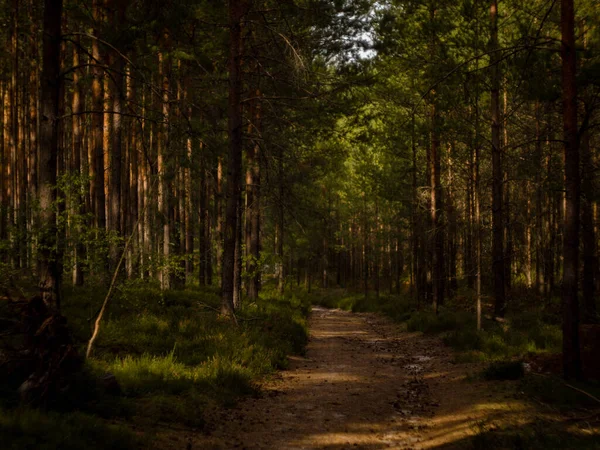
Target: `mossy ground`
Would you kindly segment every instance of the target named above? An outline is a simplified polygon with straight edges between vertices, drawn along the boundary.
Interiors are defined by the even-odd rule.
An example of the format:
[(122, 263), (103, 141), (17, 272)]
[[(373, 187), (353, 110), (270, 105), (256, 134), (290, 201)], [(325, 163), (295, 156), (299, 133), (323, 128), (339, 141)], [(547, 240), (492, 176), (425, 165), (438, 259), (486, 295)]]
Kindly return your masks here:
[[(50, 411), (18, 407), (15, 380), (3, 380), (2, 408), (0, 412), (0, 441), (9, 448), (61, 449), (66, 448), (147, 448), (153, 431), (163, 425), (175, 424), (192, 428), (203, 427), (203, 409), (215, 405), (231, 405), (239, 396), (254, 393), (257, 381), (287, 364), (287, 355), (302, 352), (307, 341), (307, 317), (310, 307), (306, 300), (290, 295), (283, 298), (266, 291), (256, 303), (247, 303), (237, 312), (238, 326), (219, 316), (220, 299), (215, 289), (188, 288), (184, 290), (163, 292), (154, 284), (136, 283), (122, 287), (113, 300), (100, 332), (93, 356), (70, 389)], [(82, 351), (91, 331), (91, 325), (103, 299), (102, 289), (67, 289), (63, 302), (63, 313), (67, 317), (75, 339)], [(108, 392), (98, 380), (107, 373), (114, 374), (120, 387), (120, 393)]]

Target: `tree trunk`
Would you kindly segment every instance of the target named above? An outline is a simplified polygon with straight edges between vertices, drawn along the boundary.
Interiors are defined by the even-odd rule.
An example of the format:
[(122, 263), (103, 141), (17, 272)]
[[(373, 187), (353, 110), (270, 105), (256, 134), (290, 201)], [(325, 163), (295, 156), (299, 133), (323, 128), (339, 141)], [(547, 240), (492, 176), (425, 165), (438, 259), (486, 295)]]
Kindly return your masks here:
[(494, 312), (496, 316), (503, 317), (506, 309), (505, 290), (504, 245), (504, 230), (503, 193), (503, 177), (500, 140), (500, 105), (499, 101), (500, 73), (498, 51), (498, 17), (497, 0), (492, 0), (490, 9), (491, 25), (491, 35), (490, 50), (496, 51), (493, 57), (493, 63), (491, 69), (491, 113), (492, 121), (491, 125), (492, 143), (492, 222), (493, 236), (492, 251), (494, 286)]
[(43, 62), (41, 78), (41, 97), (40, 102), (41, 112), (39, 156), (40, 167), (39, 172), (39, 195), (40, 207), (39, 224), (43, 227), (39, 240), (40, 245), (38, 267), (40, 282), (41, 297), (48, 310), (58, 312), (60, 308), (60, 261), (63, 257), (58, 252), (56, 203), (57, 199), (57, 171), (59, 155), (59, 103), (61, 88), (60, 70), (61, 52), (60, 48), (61, 34), (62, 0), (45, 0), (43, 46)]
[(593, 217), (594, 202), (593, 163), (590, 146), (590, 136), (589, 129), (586, 128), (581, 135), (580, 147), (582, 167), (582, 213), (581, 217), (582, 223), (583, 276), (582, 279), (582, 321), (585, 323), (595, 323), (597, 319), (595, 292), (595, 278), (597, 270), (597, 247)]
[(433, 237), (433, 264), (432, 281), (433, 305), (436, 315), (438, 311), (438, 307), (444, 303), (444, 289), (445, 283), (444, 260), (444, 232), (442, 226), (442, 204), (440, 146), (439, 127), (439, 119), (435, 100), (431, 107), (431, 124), (432, 128), (430, 149), (431, 153), (431, 218)]
[(580, 182), (579, 165), (579, 153), (577, 137), (577, 98), (576, 75), (576, 53), (574, 27), (574, 0), (561, 0), (561, 26), (562, 88), (565, 171), (566, 207), (564, 218), (563, 265), (563, 362), (564, 378), (569, 379), (580, 379), (582, 375), (579, 339), (579, 310), (578, 295), (579, 245)]
[(241, 68), (242, 50), (241, 23), (246, 10), (246, 2), (242, 0), (229, 0), (229, 32), (230, 36), (229, 49), (229, 62), (228, 130), (229, 138), (229, 155), (227, 177), (227, 202), (224, 232), (224, 242), (222, 268), (222, 298), (221, 313), (227, 316), (234, 316), (234, 305), (233, 301), (234, 293), (235, 251), (237, 236), (237, 224), (238, 206), (240, 195), (243, 138), (242, 121), (242, 106), (241, 102), (242, 86), (242, 75)]
[[(248, 203), (246, 213), (246, 235), (247, 263), (246, 270), (248, 275), (247, 290), (248, 300), (253, 301), (257, 300), (260, 288), (260, 273), (258, 264), (260, 257), (260, 185), (261, 181), (260, 164), (260, 148), (259, 141), (260, 137), (261, 105), (258, 100), (254, 103), (253, 118), (253, 123), (252, 128), (254, 132), (254, 139), (250, 144), (247, 154), (248, 164), (246, 178), (246, 191)], [(256, 96), (260, 98), (260, 91), (257, 90)]]
[[(121, 112), (124, 96), (124, 77), (125, 61), (117, 51), (113, 50), (109, 53), (111, 70), (111, 78), (113, 82), (112, 91), (112, 125), (110, 171), (110, 177), (109, 228), (115, 235), (111, 241), (109, 252), (109, 266), (111, 274), (115, 270), (123, 249), (122, 239), (124, 234), (123, 221), (125, 217), (122, 206), (123, 202), (121, 173), (122, 169), (123, 137)], [(125, 16), (125, 0), (110, 0), (107, 6), (112, 15), (111, 22), (117, 29), (121, 29)]]
[[(100, 53), (98, 39), (92, 39), (92, 53), (93, 63), (92, 102), (92, 136), (93, 161), (92, 168), (92, 192), (94, 219), (94, 225), (101, 231), (105, 230), (106, 226), (104, 173), (105, 172), (104, 161), (104, 145), (103, 141), (104, 123), (103, 69), (99, 66), (103, 63)], [(102, 20), (100, 8), (101, 0), (94, 0), (93, 5), (94, 19), (96, 26), (94, 34), (97, 38), (99, 34), (99, 24)]]
[[(170, 268), (171, 250), (171, 220), (170, 193), (170, 172), (166, 158), (169, 146), (169, 131), (168, 127), (170, 107), (169, 102), (170, 83), (169, 76), (169, 67), (170, 61), (161, 53), (158, 54), (159, 66), (159, 78), (161, 83), (162, 117), (162, 122), (159, 126), (159, 132), (157, 136), (157, 144), (158, 150), (157, 167), (159, 180), (158, 185), (158, 207), (162, 225), (162, 255), (163, 259), (162, 266), (159, 277), (162, 290), (167, 290), (171, 288), (171, 272)], [(168, 40), (168, 31), (165, 33)]]
[[(73, 72), (73, 85), (72, 108), (73, 113), (72, 126), (72, 146), (74, 158), (73, 169), (76, 173), (84, 173), (84, 166), (82, 163), (84, 147), (83, 146), (83, 134), (81, 113), (83, 109), (82, 105), (83, 93), (83, 89), (80, 77), (80, 72), (77, 70)], [(74, 249), (73, 284), (77, 286), (82, 286), (84, 282), (84, 272), (83, 268), (86, 255), (85, 246), (83, 242), (83, 231), (84, 233), (83, 219), (86, 213), (86, 200), (84, 192), (81, 192), (77, 199), (79, 207), (77, 212), (80, 216), (76, 222), (80, 224), (77, 230), (77, 242)], [(76, 67), (80, 64), (80, 49), (74, 46), (73, 51), (73, 66)], [(81, 41), (77, 38), (77, 42)]]
[(200, 218), (199, 241), (199, 284), (203, 286), (207, 285), (207, 243), (205, 238), (206, 234), (206, 228), (210, 225), (206, 222), (208, 217), (207, 212), (208, 207), (207, 203), (207, 191), (206, 187), (207, 183), (206, 159), (205, 155), (201, 155), (200, 174), (200, 195), (199, 210)]

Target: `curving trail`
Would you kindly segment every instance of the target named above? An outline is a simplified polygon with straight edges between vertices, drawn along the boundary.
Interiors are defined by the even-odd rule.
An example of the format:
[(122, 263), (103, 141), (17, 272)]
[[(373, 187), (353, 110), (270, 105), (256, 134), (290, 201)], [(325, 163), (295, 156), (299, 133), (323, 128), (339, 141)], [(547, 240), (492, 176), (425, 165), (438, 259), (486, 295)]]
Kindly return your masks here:
[(289, 369), (280, 373), (262, 387), (262, 397), (243, 399), (235, 408), (216, 411), (207, 418), (207, 427), (202, 435), (177, 436), (178, 445), (168, 445), (172, 448), (205, 449), (373, 449), (462, 448), (459, 441), (473, 431), (474, 422), (490, 412), (473, 413), (477, 395), (481, 396), (483, 385), (463, 382), (465, 369), (453, 364), (450, 352), (439, 339), (415, 333), (399, 332), (397, 326), (377, 314), (360, 314), (314, 307), (312, 314), (310, 340), (305, 357), (292, 357)]

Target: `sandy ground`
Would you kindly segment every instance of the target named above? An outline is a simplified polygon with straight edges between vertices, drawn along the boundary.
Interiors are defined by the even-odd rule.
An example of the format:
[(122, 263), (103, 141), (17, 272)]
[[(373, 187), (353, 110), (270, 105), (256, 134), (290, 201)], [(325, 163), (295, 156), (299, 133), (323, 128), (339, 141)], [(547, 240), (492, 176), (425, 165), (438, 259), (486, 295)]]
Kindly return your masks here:
[(451, 352), (438, 338), (399, 331), (397, 326), (377, 314), (358, 314), (315, 307), (311, 316), (310, 340), (305, 357), (292, 357), (288, 370), (281, 372), (262, 386), (260, 398), (245, 398), (233, 408), (214, 411), (207, 419), (207, 426), (203, 433), (177, 435), (168, 447), (194, 449), (390, 449), (466, 448), (464, 439), (482, 424), (492, 420), (496, 423), (504, 417), (523, 415), (527, 406), (506, 394), (511, 390), (500, 384), (490, 385), (480, 381), (465, 380), (467, 372), (478, 369), (472, 365), (454, 364)]

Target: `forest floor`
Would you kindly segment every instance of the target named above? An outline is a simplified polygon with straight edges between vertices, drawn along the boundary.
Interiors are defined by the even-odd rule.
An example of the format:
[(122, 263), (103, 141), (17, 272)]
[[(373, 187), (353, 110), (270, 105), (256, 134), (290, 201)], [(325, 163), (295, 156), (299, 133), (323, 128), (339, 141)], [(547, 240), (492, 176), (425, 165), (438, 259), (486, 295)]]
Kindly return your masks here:
[(369, 449), (392, 448), (398, 449), (473, 448), (472, 436), (506, 427), (519, 427), (535, 421), (539, 416), (539, 407), (516, 393), (517, 381), (486, 381), (474, 375), (482, 370), (482, 364), (455, 363), (453, 351), (444, 345), (439, 337), (401, 331), (397, 325), (381, 315), (372, 313), (353, 313), (337, 309), (314, 307), (310, 323), (310, 338), (305, 357), (292, 357), (288, 368), (265, 382), (257, 396), (244, 399), (235, 406), (227, 409), (218, 408), (207, 414), (204, 432), (180, 431), (158, 434), (157, 447), (167, 449), (339, 449), (358, 448)]

